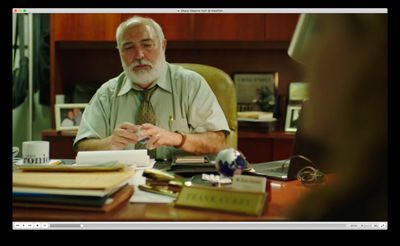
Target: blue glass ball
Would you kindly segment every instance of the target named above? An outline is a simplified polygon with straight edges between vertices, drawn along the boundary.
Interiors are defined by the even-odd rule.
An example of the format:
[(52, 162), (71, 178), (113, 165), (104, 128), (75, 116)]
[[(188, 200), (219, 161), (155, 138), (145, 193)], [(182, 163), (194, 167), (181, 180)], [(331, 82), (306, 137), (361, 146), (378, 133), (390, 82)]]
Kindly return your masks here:
[(241, 173), (247, 166), (247, 164), (245, 158), (241, 152), (232, 148), (228, 148), (230, 149), (225, 149), (219, 152), (217, 155), (215, 160), (217, 169), (220, 174), (227, 177), (232, 177), (235, 173), (239, 172)]

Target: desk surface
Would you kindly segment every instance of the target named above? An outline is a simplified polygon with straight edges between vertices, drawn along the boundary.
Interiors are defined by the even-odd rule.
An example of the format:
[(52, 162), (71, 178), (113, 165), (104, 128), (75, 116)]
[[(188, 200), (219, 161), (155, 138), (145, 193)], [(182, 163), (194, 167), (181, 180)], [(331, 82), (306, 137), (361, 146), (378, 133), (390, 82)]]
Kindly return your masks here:
[[(178, 207), (174, 207), (173, 204), (149, 204), (127, 203), (123, 205), (118, 209), (107, 213), (95, 212), (82, 212), (62, 210), (56, 210), (32, 208), (31, 209), (21, 208), (13, 208), (13, 221), (56, 221), (60, 220), (65, 221), (155, 221), (246, 221), (253, 221), (258, 220), (262, 221), (271, 220), (284, 220), (286, 214), (291, 207), (305, 195), (313, 190), (312, 188), (303, 186), (298, 180), (286, 182), (274, 181), (271, 182), (271, 200), (267, 202), (263, 214), (259, 217), (224, 212)], [(328, 181), (332, 178), (328, 176)]]

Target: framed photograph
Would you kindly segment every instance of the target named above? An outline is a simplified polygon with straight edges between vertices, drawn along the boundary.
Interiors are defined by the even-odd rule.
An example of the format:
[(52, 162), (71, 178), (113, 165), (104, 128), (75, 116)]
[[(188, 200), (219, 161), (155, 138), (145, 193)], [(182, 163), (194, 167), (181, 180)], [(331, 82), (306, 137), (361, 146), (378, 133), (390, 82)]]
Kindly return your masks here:
[(290, 132), (296, 132), (301, 109), (302, 108), (301, 105), (288, 105), (287, 109), (285, 125), (285, 131)]
[(233, 74), (233, 79), (235, 84), (237, 96), (238, 111), (247, 111), (258, 110), (268, 112), (276, 112), (277, 102), (278, 74), (277, 72), (270, 72), (268, 73), (237, 73)]
[(298, 102), (300, 103), (308, 99), (308, 83), (302, 82), (291, 82), (289, 86), (289, 102)]
[(85, 107), (89, 104), (56, 104), (55, 107), (55, 114), (56, 130), (78, 130)]

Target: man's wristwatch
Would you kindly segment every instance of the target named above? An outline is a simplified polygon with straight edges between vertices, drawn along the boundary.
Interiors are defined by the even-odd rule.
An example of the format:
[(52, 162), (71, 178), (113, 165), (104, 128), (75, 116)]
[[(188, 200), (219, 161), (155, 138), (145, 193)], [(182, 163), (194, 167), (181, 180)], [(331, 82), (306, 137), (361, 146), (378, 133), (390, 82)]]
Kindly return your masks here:
[(179, 145), (173, 146), (176, 148), (181, 148), (184, 144), (186, 140), (187, 136), (186, 134), (180, 131), (175, 131), (175, 133), (177, 133), (181, 135), (182, 137), (182, 139)]

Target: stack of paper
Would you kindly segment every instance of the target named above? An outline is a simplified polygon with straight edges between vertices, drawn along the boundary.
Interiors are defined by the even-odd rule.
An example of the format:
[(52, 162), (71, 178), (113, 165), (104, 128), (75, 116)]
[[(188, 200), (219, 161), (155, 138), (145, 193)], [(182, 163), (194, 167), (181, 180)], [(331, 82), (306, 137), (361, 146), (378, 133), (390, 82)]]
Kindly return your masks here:
[(14, 206), (24, 206), (54, 208), (92, 210), (107, 211), (128, 200), (133, 192), (133, 187), (128, 185), (128, 181), (134, 174), (134, 170), (130, 169), (124, 169), (117, 171), (107, 171), (101, 172), (97, 171), (91, 172), (40, 172), (18, 171), (13, 173), (13, 202)]
[(76, 162), (78, 165), (83, 164), (98, 164), (106, 162), (115, 161), (125, 164), (130, 165), (135, 165), (138, 167), (147, 167), (151, 165), (151, 161), (146, 149), (142, 149), (138, 150), (121, 150), (99, 151), (79, 151), (76, 157)]

